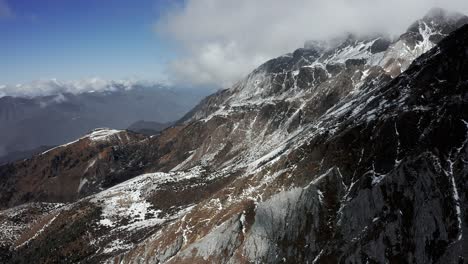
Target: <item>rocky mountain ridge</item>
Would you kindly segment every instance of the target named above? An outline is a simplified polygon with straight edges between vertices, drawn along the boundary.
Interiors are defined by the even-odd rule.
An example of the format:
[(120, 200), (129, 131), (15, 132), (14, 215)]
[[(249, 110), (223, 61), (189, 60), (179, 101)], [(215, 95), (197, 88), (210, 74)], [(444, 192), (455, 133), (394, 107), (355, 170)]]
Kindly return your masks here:
[[(40, 164), (51, 164), (36, 159), (52, 159), (83, 150), (93, 152), (77, 162), (77, 171), (68, 200), (52, 195), (35, 197), (36, 191), (2, 197), (2, 206), (13, 208), (1, 211), (2, 234), (0, 234), (4, 262), (23, 263), (33, 260), (38, 262), (125, 263), (364, 263), (464, 263), (467, 259), (467, 206), (468, 104), (468, 26), (461, 26), (466, 18), (461, 16), (442, 25), (438, 23), (441, 13), (436, 10), (414, 25), (395, 42), (387, 43), (379, 37), (365, 40), (351, 38), (330, 50), (319, 50), (311, 47), (268, 61), (232, 88), (210, 96), (177, 124), (152, 137), (122, 131), (98, 130), (74, 143), (50, 151), (32, 159), (0, 167), (0, 176), (12, 180), (0, 187), (2, 191), (13, 186), (27, 186), (33, 182), (49, 191), (50, 177), (29, 177), (27, 172)], [(107, 154), (99, 166), (106, 166), (96, 184), (89, 184), (95, 172), (81, 175), (80, 171), (103, 153)], [(55, 181), (70, 182), (67, 164), (76, 160), (63, 158), (56, 161)], [(75, 191), (81, 187), (90, 191), (80, 196)], [(110, 177), (115, 180), (109, 185), (101, 184)], [(105, 139), (96, 145), (91, 138)], [(26, 184), (17, 184), (18, 175)], [(458, 26), (462, 27), (443, 39), (448, 34)]]

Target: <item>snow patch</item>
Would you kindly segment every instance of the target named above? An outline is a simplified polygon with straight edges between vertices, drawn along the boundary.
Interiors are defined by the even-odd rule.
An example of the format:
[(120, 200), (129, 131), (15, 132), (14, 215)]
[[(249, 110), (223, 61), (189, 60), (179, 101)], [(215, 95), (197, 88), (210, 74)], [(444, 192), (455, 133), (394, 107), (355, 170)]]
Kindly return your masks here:
[(126, 243), (126, 242), (119, 239), (116, 239), (107, 245), (107, 246), (103, 251), (104, 254), (107, 254), (112, 253), (118, 251), (125, 251), (131, 249), (133, 246), (133, 244)]
[(87, 137), (91, 140), (95, 142), (99, 141), (103, 141), (107, 140), (113, 136), (121, 132), (122, 132), (122, 130), (118, 130), (105, 128), (100, 128), (96, 129), (90, 134), (85, 137)]
[(26, 241), (19, 245), (14, 248), (17, 249), (23, 246), (28, 244), (31, 241), (35, 239), (49, 226), (53, 223), (59, 214), (60, 213), (56, 213), (45, 225), (43, 225), (41, 229), (36, 232), (33, 236)]
[(80, 181), (80, 182), (77, 192), (79, 193), (84, 185), (89, 181), (85, 178), (82, 178)]

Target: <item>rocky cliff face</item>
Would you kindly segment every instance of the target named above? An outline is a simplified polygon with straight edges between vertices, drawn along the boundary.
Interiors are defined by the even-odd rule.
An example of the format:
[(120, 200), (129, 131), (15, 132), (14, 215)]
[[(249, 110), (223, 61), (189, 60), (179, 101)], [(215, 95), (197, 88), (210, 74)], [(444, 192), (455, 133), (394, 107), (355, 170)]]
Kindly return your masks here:
[[(126, 132), (96, 131), (105, 135), (104, 143), (94, 144), (95, 132), (72, 144), (55, 149), (29, 160), (1, 167), (2, 190), (25, 185), (23, 194), (2, 195), (2, 205), (6, 207), (19, 206), (0, 211), (2, 252), (4, 262), (148, 263), (407, 263), (462, 263), (468, 260), (466, 233), (468, 220), (467, 192), (468, 118), (468, 25), (450, 33), (463, 24), (466, 18), (434, 10), (394, 42), (381, 37), (358, 38), (350, 36), (338, 45), (326, 48), (309, 43), (305, 48), (267, 62), (229, 90), (221, 91), (207, 98), (177, 124), (153, 138)], [(39, 164), (51, 165), (56, 157), (84, 151), (86, 157), (72, 160), (79, 169), (71, 171), (65, 158), (56, 161), (55, 180), (69, 183), (74, 194), (65, 198), (48, 191), (54, 185), (47, 177), (29, 176)], [(29, 186), (41, 186), (29, 192)], [(46, 169), (43, 174), (50, 175), (52, 170)]]

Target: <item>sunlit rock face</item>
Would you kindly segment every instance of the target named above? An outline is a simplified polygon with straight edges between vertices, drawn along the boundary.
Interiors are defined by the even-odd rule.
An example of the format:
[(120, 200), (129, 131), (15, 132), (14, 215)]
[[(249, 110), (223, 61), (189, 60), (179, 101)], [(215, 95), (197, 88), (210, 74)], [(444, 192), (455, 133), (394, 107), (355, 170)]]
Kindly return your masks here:
[[(219, 92), (207, 98), (176, 124), (155, 137), (108, 129), (97, 130), (75, 142), (54, 149), (28, 160), (0, 167), (0, 176), (7, 179), (0, 187), (12, 194), (2, 196), (1, 205), (6, 209), (0, 213), (3, 260), (12, 262), (157, 263), (460, 263), (468, 260), (467, 230), (468, 114), (468, 26), (462, 26), (466, 18), (434, 10), (395, 41), (376, 36), (367, 38), (348, 37), (331, 47), (311, 43), (294, 52), (266, 62), (230, 89)], [(59, 181), (69, 185), (73, 195), (61, 198), (52, 187)], [(38, 164), (54, 164), (43, 170), (44, 177), (31, 176)], [(20, 197), (14, 190), (23, 190)]]

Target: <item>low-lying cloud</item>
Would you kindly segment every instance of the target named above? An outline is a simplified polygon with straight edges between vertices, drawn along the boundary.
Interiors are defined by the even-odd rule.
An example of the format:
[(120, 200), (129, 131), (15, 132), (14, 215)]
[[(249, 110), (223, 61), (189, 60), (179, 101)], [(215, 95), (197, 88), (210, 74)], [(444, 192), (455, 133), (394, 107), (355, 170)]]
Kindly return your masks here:
[(0, 85), (0, 98), (6, 96), (29, 98), (41, 96), (56, 96), (54, 100), (62, 100), (61, 94), (67, 93), (72, 94), (77, 94), (93, 92), (109, 92), (121, 90), (127, 90), (132, 89), (137, 86), (154, 87), (162, 87), (162, 83), (140, 80), (120, 80), (116, 81), (97, 78), (91, 78), (87, 79), (83, 79), (74, 81), (60, 81), (56, 79), (34, 81), (29, 83), (10, 85)]
[(367, 34), (379, 32), (394, 35), (401, 34), (411, 23), (420, 18), (433, 7), (439, 7), (460, 12), (468, 13), (468, 1), (464, 0), (305, 0), (235, 0), (186, 0), (183, 4), (172, 8), (155, 24), (156, 32), (175, 44), (179, 57), (171, 62), (168, 68), (169, 74), (174, 81), (201, 84), (212, 84), (229, 86), (266, 60), (291, 51), (302, 46), (305, 41), (327, 39), (348, 32), (359, 34)]

